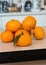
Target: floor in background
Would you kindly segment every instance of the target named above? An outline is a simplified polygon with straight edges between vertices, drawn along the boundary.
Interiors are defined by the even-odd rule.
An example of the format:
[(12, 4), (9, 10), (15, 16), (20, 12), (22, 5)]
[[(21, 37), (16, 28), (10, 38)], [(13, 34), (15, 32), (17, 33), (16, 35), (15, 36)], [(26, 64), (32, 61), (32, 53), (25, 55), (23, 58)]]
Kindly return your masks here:
[(32, 61), (24, 62), (12, 63), (4, 64), (0, 64), (1, 65), (46, 65), (46, 60), (40, 60), (38, 61)]

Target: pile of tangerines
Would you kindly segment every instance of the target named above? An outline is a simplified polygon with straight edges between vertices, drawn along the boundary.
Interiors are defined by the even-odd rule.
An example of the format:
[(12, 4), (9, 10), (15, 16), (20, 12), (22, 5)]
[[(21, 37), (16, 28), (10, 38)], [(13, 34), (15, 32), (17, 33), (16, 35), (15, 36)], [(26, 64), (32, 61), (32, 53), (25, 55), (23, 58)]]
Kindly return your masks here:
[[(21, 24), (20, 21), (15, 19), (13, 19), (7, 22), (6, 25), (6, 30), (2, 32), (0, 37), (1, 37), (2, 42), (6, 43), (13, 42), (15, 45), (20, 46), (28, 46), (32, 44), (32, 39), (31, 34), (33, 34), (34, 38), (38, 40), (40, 40), (44, 38), (45, 34), (44, 29), (40, 26), (36, 26), (37, 22), (35, 18), (32, 16), (27, 16), (22, 22)], [(30, 32), (33, 31), (32, 33)]]

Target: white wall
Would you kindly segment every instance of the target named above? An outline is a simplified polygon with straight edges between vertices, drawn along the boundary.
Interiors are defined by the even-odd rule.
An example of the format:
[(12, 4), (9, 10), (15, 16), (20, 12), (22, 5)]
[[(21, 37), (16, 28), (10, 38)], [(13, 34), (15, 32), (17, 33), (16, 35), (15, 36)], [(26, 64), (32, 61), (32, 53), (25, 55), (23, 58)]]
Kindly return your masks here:
[[(22, 20), (27, 16), (22, 16), (18, 15), (20, 16), (6, 16), (0, 17), (0, 27), (6, 28), (5, 27), (5, 26), (7, 22), (8, 21), (12, 19), (19, 19), (22, 23)], [(33, 15), (37, 20), (37, 25), (44, 26), (46, 26), (46, 15), (42, 14), (44, 15), (40, 14), (42, 15)], [(16, 3), (17, 3), (18, 0), (13, 0), (15, 4)], [(24, 4), (24, 1), (26, 1), (26, 0), (22, 0)], [(42, 1), (42, 5), (43, 7), (43, 3)], [(6, 0), (8, 1), (10, 0)], [(43, 1), (45, 0), (41, 0)], [(1, 24), (2, 24), (2, 25), (1, 26)]]

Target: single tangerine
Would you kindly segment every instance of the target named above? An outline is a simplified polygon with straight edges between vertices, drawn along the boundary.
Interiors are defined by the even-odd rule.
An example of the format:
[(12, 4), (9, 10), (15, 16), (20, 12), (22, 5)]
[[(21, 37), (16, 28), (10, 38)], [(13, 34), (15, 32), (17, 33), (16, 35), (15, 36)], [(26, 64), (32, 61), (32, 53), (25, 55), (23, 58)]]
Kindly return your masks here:
[(45, 34), (44, 29), (40, 26), (39, 26), (35, 27), (35, 29), (33, 31), (33, 36), (37, 39), (39, 40), (44, 38)]
[(6, 29), (12, 32), (16, 32), (19, 28), (20, 30), (21, 24), (18, 20), (14, 19), (9, 21), (8, 21), (6, 25)]
[(7, 42), (12, 42), (13, 40), (13, 33), (9, 31), (3, 31), (1, 34), (1, 38), (2, 42), (9, 43)]
[[(16, 45), (19, 46), (23, 46), (21, 47), (26, 46), (28, 46), (32, 44), (32, 39), (29, 33), (25, 30), (19, 30), (15, 33), (15, 37), (19, 35), (20, 34), (22, 34), (18, 41), (17, 41)], [(23, 35), (22, 33), (23, 31)]]
[(35, 29), (36, 23), (36, 19), (32, 16), (27, 16), (22, 22), (22, 28), (28, 31), (31, 31), (34, 27)]

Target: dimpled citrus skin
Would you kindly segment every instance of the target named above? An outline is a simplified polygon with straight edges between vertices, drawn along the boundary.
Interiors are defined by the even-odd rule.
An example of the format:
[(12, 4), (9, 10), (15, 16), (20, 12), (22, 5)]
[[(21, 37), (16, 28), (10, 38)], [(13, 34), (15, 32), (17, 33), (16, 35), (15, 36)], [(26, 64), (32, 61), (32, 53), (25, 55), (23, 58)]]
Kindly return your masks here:
[(6, 25), (6, 29), (12, 32), (14, 32), (18, 30), (21, 26), (21, 23), (17, 20), (13, 19), (13, 20), (8, 21)]
[(36, 19), (32, 16), (27, 16), (22, 22), (22, 28), (28, 31), (31, 31), (36, 25)]
[(16, 44), (18, 46), (22, 46), (20, 47), (27, 46), (28, 46), (32, 44), (32, 39), (29, 33), (25, 30), (19, 30), (15, 33), (15, 37), (23, 32), (23, 33), (19, 39), (18, 40)]
[(33, 36), (37, 39), (39, 40), (44, 38), (45, 34), (44, 29), (40, 26), (39, 26), (35, 27), (35, 29), (33, 31)]
[(30, 35), (29, 32), (28, 32), (25, 30), (21, 29), (19, 30), (15, 33), (15, 37), (16, 36), (22, 33), (22, 31), (24, 35)]
[(5, 31), (1, 33), (1, 38), (2, 42), (9, 43), (7, 42), (12, 42), (13, 40), (13, 33), (9, 31)]

